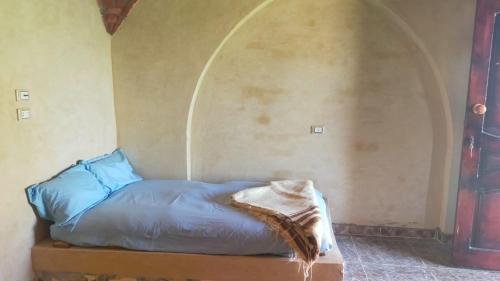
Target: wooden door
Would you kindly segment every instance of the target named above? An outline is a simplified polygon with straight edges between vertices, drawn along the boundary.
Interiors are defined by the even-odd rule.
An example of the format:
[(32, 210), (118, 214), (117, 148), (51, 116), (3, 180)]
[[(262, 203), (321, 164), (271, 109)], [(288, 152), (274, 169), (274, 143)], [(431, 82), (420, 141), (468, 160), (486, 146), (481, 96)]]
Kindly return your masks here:
[(457, 213), (453, 246), (453, 257), (456, 264), (461, 266), (500, 270), (500, 13), (500, 0), (478, 0), (472, 58), (469, 92), (465, 122), (457, 209)]

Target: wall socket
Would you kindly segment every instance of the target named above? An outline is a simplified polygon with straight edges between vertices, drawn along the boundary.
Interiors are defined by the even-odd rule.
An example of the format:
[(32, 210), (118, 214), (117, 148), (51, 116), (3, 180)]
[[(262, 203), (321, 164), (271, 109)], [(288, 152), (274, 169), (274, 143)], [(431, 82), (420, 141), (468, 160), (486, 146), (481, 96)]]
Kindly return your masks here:
[(27, 90), (20, 89), (16, 89), (15, 92), (16, 97), (16, 101), (26, 101), (30, 100), (30, 92)]
[(312, 126), (311, 127), (311, 134), (323, 134), (324, 132), (324, 126), (320, 125), (314, 125)]
[(17, 111), (17, 117), (18, 121), (20, 121), (26, 119), (30, 119), (31, 117), (31, 112), (29, 108), (18, 108)]

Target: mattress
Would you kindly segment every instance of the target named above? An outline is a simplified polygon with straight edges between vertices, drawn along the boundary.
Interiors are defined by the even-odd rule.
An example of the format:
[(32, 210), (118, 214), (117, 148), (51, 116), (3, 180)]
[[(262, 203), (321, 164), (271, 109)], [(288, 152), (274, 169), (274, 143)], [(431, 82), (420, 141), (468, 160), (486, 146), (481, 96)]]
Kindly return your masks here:
[[(172, 180), (146, 180), (129, 185), (114, 193), (107, 199), (79, 216), (72, 219), (69, 224), (62, 226), (52, 225), (50, 230), (52, 239), (64, 241), (71, 244), (85, 247), (104, 246), (114, 246), (137, 250), (208, 254), (245, 255), (267, 254), (288, 255), (292, 251), (278, 235), (262, 222), (229, 206), (230, 194), (246, 188), (263, 185), (257, 182), (228, 182), (220, 184), (212, 184), (194, 181)], [(327, 207), (319, 191), (318, 197), (325, 230), (321, 247), (322, 253), (332, 249), (332, 240), (331, 223), (327, 214)]]

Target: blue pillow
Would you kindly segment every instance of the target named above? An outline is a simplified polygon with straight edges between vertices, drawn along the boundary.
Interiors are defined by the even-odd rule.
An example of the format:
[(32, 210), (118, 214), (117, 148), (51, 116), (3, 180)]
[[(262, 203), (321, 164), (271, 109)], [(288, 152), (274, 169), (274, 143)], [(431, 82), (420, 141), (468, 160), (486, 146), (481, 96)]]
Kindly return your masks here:
[(66, 223), (74, 217), (104, 200), (108, 197), (108, 192), (98, 181), (83, 165), (75, 165), (64, 171), (48, 181), (30, 186), (27, 190), (28, 200), (37, 209), (39, 216), (45, 219), (53, 221), (58, 225), (62, 225)]
[(108, 188), (111, 193), (129, 184), (142, 180), (142, 177), (136, 174), (123, 151), (121, 149), (117, 149), (112, 154), (98, 157), (87, 161), (83, 161), (86, 167), (99, 181), (103, 185)]

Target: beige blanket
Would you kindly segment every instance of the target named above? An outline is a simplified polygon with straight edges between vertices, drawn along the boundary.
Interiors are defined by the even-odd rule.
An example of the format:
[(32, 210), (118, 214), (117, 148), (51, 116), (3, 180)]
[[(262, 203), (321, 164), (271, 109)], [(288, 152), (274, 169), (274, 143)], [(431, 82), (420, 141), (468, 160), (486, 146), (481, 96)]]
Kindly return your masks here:
[(319, 207), (312, 181), (308, 180), (285, 180), (283, 181), (273, 181), (267, 186), (258, 187), (245, 189), (232, 195), (232, 205), (237, 208), (242, 210), (265, 222), (285, 240), (291, 247), (294, 251), (297, 258), (303, 262), (304, 272), (308, 276), (311, 266), (318, 259), (323, 232)]

